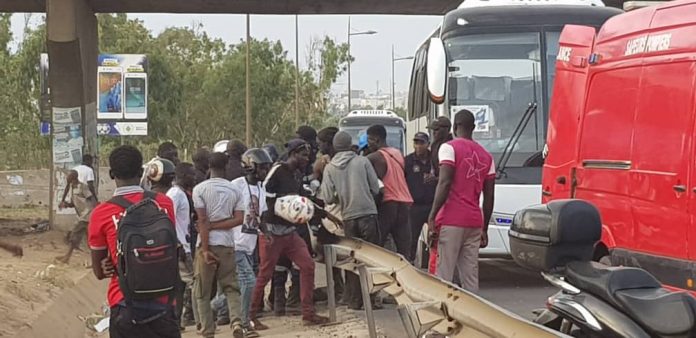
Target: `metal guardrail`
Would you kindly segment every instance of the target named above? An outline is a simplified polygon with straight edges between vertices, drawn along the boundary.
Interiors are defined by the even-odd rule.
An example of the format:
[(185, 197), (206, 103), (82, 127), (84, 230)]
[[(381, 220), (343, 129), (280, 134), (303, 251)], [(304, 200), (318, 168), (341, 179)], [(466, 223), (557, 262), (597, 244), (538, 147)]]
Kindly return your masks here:
[(401, 256), (378, 246), (355, 239), (341, 238), (337, 244), (324, 245), (324, 257), (328, 282), (330, 321), (336, 322), (336, 306), (332, 266), (357, 273), (360, 277), (364, 303), (371, 338), (376, 336), (376, 329), (370, 301), (370, 294), (383, 290), (393, 296), (399, 305), (398, 311), (407, 333), (410, 338), (420, 337), (431, 330), (451, 337), (528, 337), (532, 338), (551, 337), (567, 337), (562, 334), (526, 320), (472, 293), (417, 269)]

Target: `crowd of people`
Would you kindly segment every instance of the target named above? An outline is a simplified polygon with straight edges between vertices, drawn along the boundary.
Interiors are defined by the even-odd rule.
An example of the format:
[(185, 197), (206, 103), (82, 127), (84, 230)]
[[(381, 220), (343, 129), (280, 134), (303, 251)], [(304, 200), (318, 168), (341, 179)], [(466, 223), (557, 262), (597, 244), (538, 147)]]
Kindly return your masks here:
[[(98, 203), (93, 185), (92, 158), (86, 156), (83, 164), (70, 172), (61, 207), (75, 207), (80, 220), (69, 236), (70, 252), (59, 258), (66, 263), (87, 231), (94, 274), (100, 279), (111, 278), (107, 296), (111, 310), (110, 337), (180, 337), (184, 328), (194, 325), (203, 337), (214, 337), (217, 325), (230, 325), (235, 338), (258, 336), (257, 331), (269, 329), (260, 319), (268, 307), (278, 317), (298, 310), (304, 325), (322, 325), (329, 319), (316, 313), (314, 302), (323, 297), (314, 284), (315, 265), (311, 234), (324, 241), (331, 236), (322, 225), (330, 222), (343, 228), (345, 236), (388, 247), (393, 246), (397, 252), (413, 262), (420, 231), (426, 223), (431, 251), (429, 271), (451, 282), (456, 270), (462, 287), (475, 292), (478, 288), (478, 248), (487, 246), (486, 229), (492, 213), (495, 174), (492, 156), (473, 140), (474, 116), (464, 109), (454, 115), (454, 123), (442, 116), (430, 124), (431, 135), (420, 132), (413, 137), (414, 152), (404, 157), (400, 150), (388, 146), (385, 126), (375, 124), (366, 129), (366, 138), (356, 144), (350, 134), (329, 126), (318, 132), (308, 126), (300, 127), (281, 153), (273, 144), (249, 149), (239, 140), (230, 140), (224, 153), (202, 148), (195, 152), (190, 163), (180, 161), (176, 145), (167, 141), (159, 146), (157, 157), (144, 164), (140, 150), (126, 144), (113, 150), (109, 158), (110, 177), (117, 183), (112, 200)], [(364, 307), (358, 276), (346, 271), (345, 286), (339, 269), (335, 279), (336, 298), (355, 311)], [(314, 211), (296, 210), (289, 216), (288, 205), (302, 205), (292, 198), (300, 198)], [(177, 278), (168, 277), (173, 265)], [(478, 204), (483, 193), (483, 210)], [(292, 286), (286, 288), (289, 276)], [(270, 281), (270, 294), (265, 292)]]

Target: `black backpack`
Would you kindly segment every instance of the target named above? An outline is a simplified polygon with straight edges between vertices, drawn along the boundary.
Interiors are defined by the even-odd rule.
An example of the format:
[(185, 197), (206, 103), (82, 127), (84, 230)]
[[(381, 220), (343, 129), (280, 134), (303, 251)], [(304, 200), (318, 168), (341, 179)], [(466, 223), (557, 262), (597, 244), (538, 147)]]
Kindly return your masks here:
[(178, 241), (173, 223), (162, 208), (155, 201), (156, 193), (149, 191), (145, 191), (142, 200), (134, 204), (120, 195), (113, 198), (108, 202), (126, 208), (117, 224), (117, 258), (116, 267), (120, 289), (124, 295), (127, 306), (134, 300), (152, 300), (162, 296), (169, 295), (169, 304), (173, 302), (179, 281), (178, 252)]

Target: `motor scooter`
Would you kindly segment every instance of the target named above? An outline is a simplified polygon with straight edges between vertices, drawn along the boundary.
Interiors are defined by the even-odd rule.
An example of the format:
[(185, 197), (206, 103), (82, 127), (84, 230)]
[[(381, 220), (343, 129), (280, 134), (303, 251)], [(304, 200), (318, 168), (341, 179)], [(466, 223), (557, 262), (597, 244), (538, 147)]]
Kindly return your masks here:
[(539, 312), (534, 321), (575, 337), (623, 337), (638, 338), (647, 337), (696, 337), (696, 299), (685, 291), (673, 292), (662, 287), (655, 277), (643, 269), (631, 267), (612, 267), (592, 261), (593, 248), (601, 236), (601, 220), (598, 210), (588, 202), (580, 200), (560, 200), (521, 210), (515, 216), (509, 232), (512, 256), (519, 265), (541, 272), (545, 280), (559, 288), (559, 292), (549, 297), (546, 303), (547, 308)]

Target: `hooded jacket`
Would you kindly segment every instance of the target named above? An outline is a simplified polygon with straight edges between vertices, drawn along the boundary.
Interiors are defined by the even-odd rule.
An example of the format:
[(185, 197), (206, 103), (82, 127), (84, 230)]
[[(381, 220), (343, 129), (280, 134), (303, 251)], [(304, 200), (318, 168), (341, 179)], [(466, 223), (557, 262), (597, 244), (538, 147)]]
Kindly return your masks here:
[(377, 175), (368, 159), (357, 155), (351, 151), (344, 151), (336, 154), (324, 171), (323, 178), (319, 193), (319, 197), (326, 203), (331, 204), (335, 203), (340, 204), (343, 220), (350, 220), (371, 215), (377, 215), (377, 210), (374, 198), (379, 192), (379, 185)]

